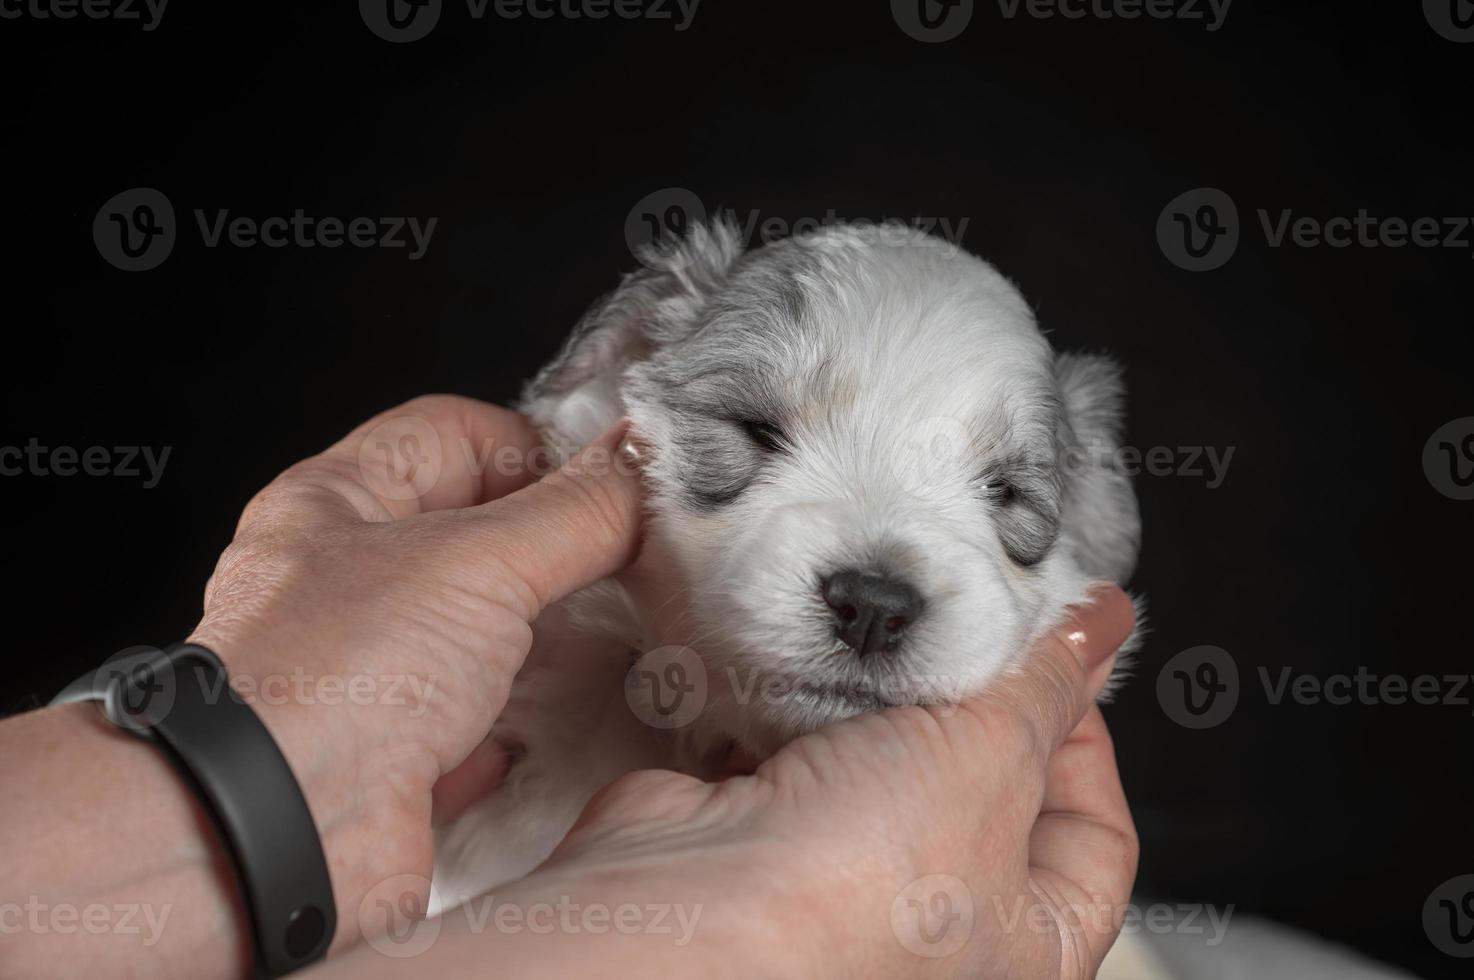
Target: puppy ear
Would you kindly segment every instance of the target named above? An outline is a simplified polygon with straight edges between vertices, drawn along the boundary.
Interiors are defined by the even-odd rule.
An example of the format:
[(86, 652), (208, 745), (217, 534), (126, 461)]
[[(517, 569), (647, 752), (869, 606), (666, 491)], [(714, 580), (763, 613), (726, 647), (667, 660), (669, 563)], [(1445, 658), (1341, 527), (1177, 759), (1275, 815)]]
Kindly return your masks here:
[(626, 413), (620, 391), (625, 371), (662, 346), (684, 337), (694, 328), (707, 301), (725, 279), (742, 250), (738, 232), (728, 219), (694, 226), (683, 239), (651, 243), (637, 254), (643, 268), (624, 277), (619, 287), (596, 303), (583, 317), (560, 352), (525, 388), (522, 409), (540, 429), (552, 434), (551, 441), (574, 446), (590, 442)]
[(1124, 585), (1134, 569), (1140, 544), (1140, 522), (1136, 497), (1128, 475), (1121, 470), (1119, 458), (1125, 411), (1125, 387), (1119, 365), (1106, 356), (1067, 353), (1057, 356), (1054, 371), (1062, 400), (1064, 419), (1061, 436), (1061, 468), (1063, 483), (1062, 543), (1071, 551), (1081, 569), (1094, 579), (1111, 580)]

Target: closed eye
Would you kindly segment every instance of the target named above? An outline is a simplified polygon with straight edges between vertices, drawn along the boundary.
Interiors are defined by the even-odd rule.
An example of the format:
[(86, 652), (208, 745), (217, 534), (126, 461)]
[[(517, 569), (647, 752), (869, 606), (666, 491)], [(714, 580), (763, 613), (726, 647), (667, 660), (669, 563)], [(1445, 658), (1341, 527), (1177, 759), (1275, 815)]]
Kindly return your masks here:
[(993, 480), (983, 485), (985, 496), (994, 503), (1005, 506), (1014, 502), (1019, 498), (1016, 488), (1009, 482), (998, 480)]
[(781, 452), (787, 449), (787, 441), (782, 431), (775, 425), (761, 420), (745, 419), (737, 422), (753, 442), (765, 450), (773, 452)]
[(1009, 557), (1021, 567), (1036, 566), (1049, 552), (1059, 532), (1058, 494), (1050, 473), (1025, 466), (1010, 468), (1007, 479), (1000, 475), (999, 468), (990, 468), (990, 472), (978, 480), (981, 495), (996, 515), (994, 526)]

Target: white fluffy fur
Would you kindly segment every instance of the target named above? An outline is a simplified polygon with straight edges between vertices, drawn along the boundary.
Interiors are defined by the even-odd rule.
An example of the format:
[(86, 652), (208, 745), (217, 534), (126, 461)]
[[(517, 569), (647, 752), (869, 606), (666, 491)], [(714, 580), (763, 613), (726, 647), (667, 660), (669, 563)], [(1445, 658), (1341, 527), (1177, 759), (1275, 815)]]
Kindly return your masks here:
[[(534, 649), (492, 734), (527, 747), (502, 788), (438, 835), (433, 904), (440, 909), (526, 873), (544, 860), (597, 788), (635, 768), (661, 766), (701, 774), (735, 742), (763, 754), (829, 721), (889, 703), (952, 701), (980, 691), (1080, 598), (1092, 578), (1126, 579), (1134, 563), (1139, 531), (1134, 496), (1125, 477), (1094, 464), (1061, 464), (1066, 449), (1115, 447), (1123, 395), (1117, 369), (1102, 358), (1056, 356), (1017, 290), (988, 264), (943, 242), (896, 229), (833, 229), (743, 255), (733, 231), (718, 224), (643, 257), (646, 266), (589, 313), (560, 357), (531, 385), (523, 407), (564, 455), (627, 415), (648, 447), (647, 539), (636, 567), (581, 594), (538, 621)], [(881, 567), (914, 583), (926, 608), (895, 652), (858, 659), (838, 641), (817, 583), (840, 567)], [(707, 676), (705, 708), (692, 723), (670, 733), (647, 726), (625, 700), (625, 675), (634, 652), (683, 647), (698, 656)], [(761, 451), (730, 417), (757, 413), (782, 425), (783, 451)], [(1030, 503), (1001, 504), (993, 495), (1004, 480), (1017, 484)], [(1027, 566), (1010, 554), (1008, 541), (1045, 553)], [(692, 499), (711, 483), (720, 502)]]
[[(1091, 578), (1126, 582), (1134, 564), (1140, 527), (1129, 481), (1099, 462), (1119, 443), (1124, 392), (1116, 365), (1104, 358), (1053, 354), (1016, 289), (984, 262), (903, 228), (838, 229), (743, 256), (733, 230), (717, 225), (642, 257), (646, 267), (588, 313), (561, 356), (532, 383), (523, 407), (564, 457), (627, 414), (649, 446), (647, 540), (637, 566), (547, 612), (536, 624), (534, 648), (491, 735), (526, 749), (502, 787), (437, 836), (432, 913), (530, 872), (546, 858), (596, 790), (634, 768), (665, 767), (701, 774), (735, 741), (764, 754), (804, 731), (884, 701), (946, 701), (980, 691), (1061, 615)], [(1225, 943), (1209, 948), (1196, 936), (1124, 935), (1099, 975), (1134, 980), (1197, 977), (1404, 977), (1281, 927), (1250, 920), (1230, 926)], [(838, 564), (877, 564), (912, 579), (928, 606), (898, 651), (862, 664), (835, 640), (815, 585)], [(707, 702), (695, 721), (671, 732), (644, 725), (625, 696), (632, 655), (664, 647), (685, 648), (705, 666)], [(1040, 563), (1022, 568), (1003, 549), (1006, 515), (980, 495), (979, 476), (1010, 455), (1038, 494), (1058, 504), (1059, 534)], [(716, 402), (760, 403), (782, 416), (787, 452), (759, 457), (699, 394), (712, 375), (744, 379)], [(721, 506), (692, 506), (681, 487), (710, 468), (747, 472), (747, 487)], [(798, 684), (847, 689), (854, 697), (817, 693)], [(703, 452), (681, 449), (699, 435)]]

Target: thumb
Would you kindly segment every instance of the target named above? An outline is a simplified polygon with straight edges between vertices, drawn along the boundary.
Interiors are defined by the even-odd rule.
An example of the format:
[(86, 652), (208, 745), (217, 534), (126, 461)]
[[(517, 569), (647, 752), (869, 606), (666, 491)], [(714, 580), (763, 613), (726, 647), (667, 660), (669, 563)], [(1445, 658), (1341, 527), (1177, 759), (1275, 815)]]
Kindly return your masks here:
[(621, 569), (633, 559), (638, 549), (641, 518), (639, 469), (633, 455), (625, 449), (628, 424), (621, 421), (554, 473), (529, 487), (473, 510), (469, 534), (481, 540), (485, 555), (493, 560), (517, 599), (528, 622), (550, 604)]
[(991, 701), (1005, 705), (1016, 720), (1030, 729), (1040, 747), (1052, 753), (1079, 724), (1108, 678), (1114, 654), (1130, 635), (1135, 625), (1134, 609), (1128, 596), (1115, 584), (1103, 583), (1092, 588), (1088, 603), (1072, 610), (1070, 618), (1047, 635), (1008, 678), (985, 696)]

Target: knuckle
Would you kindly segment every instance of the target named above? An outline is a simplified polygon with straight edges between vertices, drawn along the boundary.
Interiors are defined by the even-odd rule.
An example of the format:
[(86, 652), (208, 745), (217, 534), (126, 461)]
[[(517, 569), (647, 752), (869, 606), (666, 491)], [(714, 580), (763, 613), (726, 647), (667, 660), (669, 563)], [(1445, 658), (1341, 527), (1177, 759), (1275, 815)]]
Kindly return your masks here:
[(237, 524), (237, 537), (255, 527), (272, 523), (279, 514), (290, 494), (288, 476), (292, 471), (288, 470), (253, 495), (245, 505)]
[(322, 454), (294, 464), (273, 481), (273, 498), (281, 512), (299, 516), (306, 511), (319, 518), (339, 513), (345, 503), (361, 520), (377, 522), (389, 519), (392, 515), (364, 481), (365, 475), (358, 460), (330, 454)]
[(306, 528), (269, 510), (270, 516), (242, 524), (235, 537), (221, 552), (206, 587), (206, 605), (227, 598), (238, 599), (247, 593), (261, 594), (319, 575), (331, 574), (333, 565), (351, 549), (351, 536), (323, 528)]

